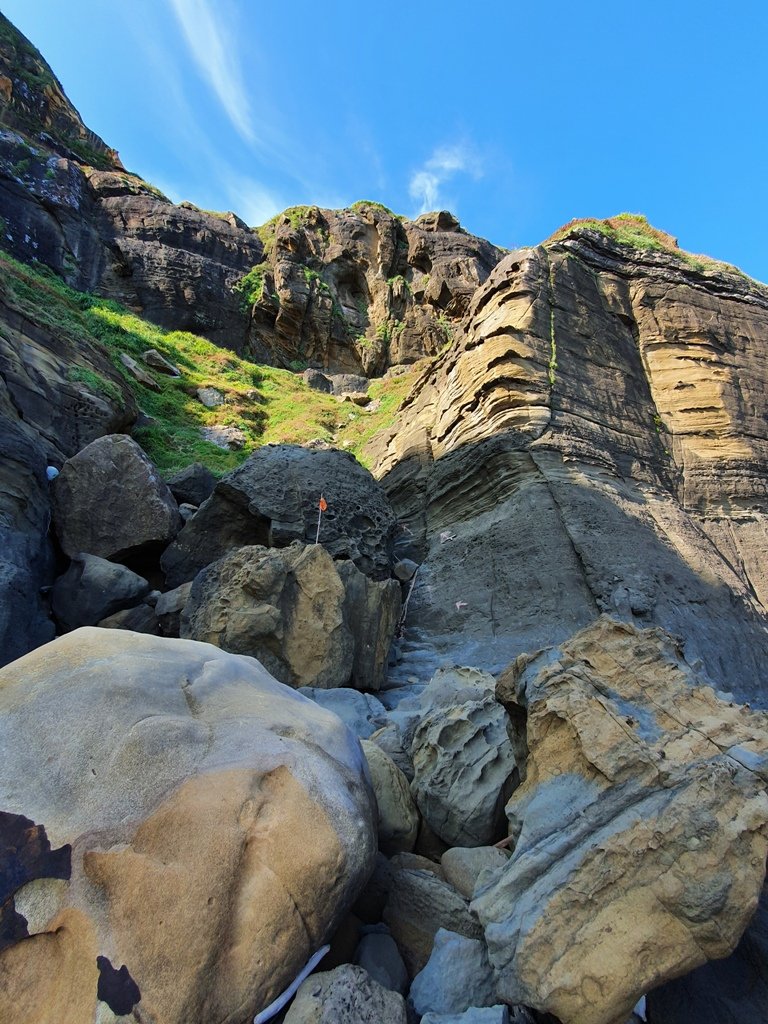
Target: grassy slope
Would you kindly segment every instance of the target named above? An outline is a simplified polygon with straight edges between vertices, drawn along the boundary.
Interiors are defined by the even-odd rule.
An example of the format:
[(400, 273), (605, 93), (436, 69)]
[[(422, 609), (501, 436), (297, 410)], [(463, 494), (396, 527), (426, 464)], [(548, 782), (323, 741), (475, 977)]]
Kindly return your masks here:
[[(301, 377), (288, 371), (257, 365), (194, 335), (183, 332), (167, 332), (134, 315), (115, 302), (72, 290), (45, 268), (25, 266), (0, 251), (0, 269), (13, 295), (15, 304), (33, 320), (77, 339), (86, 339), (106, 353), (135, 396), (140, 409), (154, 422), (135, 430), (134, 436), (165, 475), (199, 460), (219, 474), (237, 466), (254, 448), (267, 443), (303, 443), (318, 437), (361, 456), (363, 446), (380, 429), (389, 426), (417, 371), (370, 384), (371, 399), (379, 399), (379, 407), (372, 413), (308, 388)], [(202, 439), (201, 428), (218, 424), (237, 427), (247, 436), (243, 449), (232, 453)], [(115, 386), (85, 366), (71, 366), (68, 376), (94, 391), (102, 391), (114, 397)], [(178, 379), (151, 371), (141, 361), (141, 354), (151, 347), (160, 352), (183, 372)], [(157, 393), (135, 381), (120, 361), (121, 352), (131, 356), (153, 375), (161, 390)], [(212, 411), (205, 408), (195, 396), (197, 387), (214, 386), (226, 396), (225, 403)]]

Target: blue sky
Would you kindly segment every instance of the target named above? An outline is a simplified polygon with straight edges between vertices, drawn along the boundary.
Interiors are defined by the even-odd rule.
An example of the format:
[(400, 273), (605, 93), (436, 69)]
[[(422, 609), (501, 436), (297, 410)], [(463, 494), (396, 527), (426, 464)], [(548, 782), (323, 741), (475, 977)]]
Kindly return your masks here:
[(245, 0), (0, 0), (0, 9), (41, 49), (88, 125), (119, 151), (125, 164), (177, 200), (188, 199), (207, 209), (231, 209), (254, 225), (291, 204), (343, 205), (371, 198), (411, 217), (424, 209), (448, 207), (468, 229), (506, 247), (538, 243), (571, 217), (638, 212), (678, 237), (683, 247), (736, 263), (753, 276), (768, 282), (768, 136), (766, 132), (768, 4), (753, 2), (588, 0), (550, 3), (423, 1), (402, 4)]

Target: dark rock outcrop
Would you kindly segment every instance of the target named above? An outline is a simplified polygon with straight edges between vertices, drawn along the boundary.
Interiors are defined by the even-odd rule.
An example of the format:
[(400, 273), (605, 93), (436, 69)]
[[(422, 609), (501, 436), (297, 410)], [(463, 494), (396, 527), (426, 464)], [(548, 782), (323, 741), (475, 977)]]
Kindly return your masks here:
[(83, 551), (113, 560), (124, 560), (162, 549), (177, 533), (181, 522), (175, 500), (153, 465), (138, 445), (126, 435), (107, 435), (92, 442), (65, 463), (53, 487), (54, 523), (63, 551), (71, 557)]
[(162, 556), (161, 563), (170, 587), (193, 579), (200, 570), (230, 550), (252, 544), (281, 548), (296, 540), (311, 544), (316, 539), (320, 499), (323, 494), (328, 506), (322, 517), (318, 540), (335, 559), (351, 559), (361, 571), (375, 579), (389, 576), (390, 553), (396, 518), (383, 491), (370, 474), (350, 455), (336, 450), (317, 451), (289, 445), (269, 446), (256, 450), (243, 465), (219, 480), (213, 493)]
[(73, 558), (66, 572), (55, 581), (52, 594), (52, 605), (54, 614), (59, 624), (67, 631), (82, 626), (91, 626), (118, 612), (138, 604), (150, 591), (150, 583), (124, 566), (90, 554), (79, 554)]

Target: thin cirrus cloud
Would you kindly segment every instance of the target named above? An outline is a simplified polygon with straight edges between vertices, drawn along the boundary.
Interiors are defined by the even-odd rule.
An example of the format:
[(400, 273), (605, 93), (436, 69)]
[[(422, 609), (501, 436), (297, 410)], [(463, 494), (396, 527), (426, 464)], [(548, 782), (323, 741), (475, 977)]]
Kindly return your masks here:
[(221, 17), (216, 16), (208, 0), (168, 0), (181, 28), (187, 44), (200, 71), (213, 90), (236, 130), (245, 141), (251, 144), (260, 141), (254, 128), (249, 100), (240, 65), (237, 59), (237, 43), (226, 27)]
[(438, 147), (426, 162), (412, 174), (409, 184), (409, 194), (412, 200), (419, 204), (419, 213), (425, 213), (444, 205), (442, 194), (443, 186), (460, 173), (468, 173), (474, 178), (482, 177), (482, 168), (479, 158), (472, 148), (465, 144)]

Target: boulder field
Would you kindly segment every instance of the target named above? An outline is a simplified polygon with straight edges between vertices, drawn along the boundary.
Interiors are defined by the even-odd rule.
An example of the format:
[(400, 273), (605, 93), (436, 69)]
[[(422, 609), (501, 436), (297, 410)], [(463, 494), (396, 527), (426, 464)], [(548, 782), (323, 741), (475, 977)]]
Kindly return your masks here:
[[(768, 289), (721, 263), (689, 255), (637, 215), (569, 225), (542, 244), (508, 253), (467, 233), (446, 210), (407, 221), (368, 201), (340, 211), (296, 207), (259, 228), (170, 200), (122, 166), (116, 153), (85, 126), (40, 53), (0, 14), (0, 205), (4, 246), (21, 261), (37, 260), (37, 285), (0, 278), (0, 1013), (1, 1024), (265, 1024), (748, 1024), (768, 1020), (766, 882), (768, 783)], [(55, 293), (73, 309), (89, 306), (84, 291), (120, 301), (158, 326), (204, 334), (228, 374), (236, 357), (296, 371), (306, 395), (337, 401), (351, 423), (385, 380), (413, 381), (357, 448), (367, 465), (324, 439), (262, 446), (211, 466), (197, 462), (202, 420), (177, 435), (173, 471), (161, 472), (139, 442), (162, 429), (143, 406), (150, 398), (225, 412), (215, 428), (242, 444), (238, 417), (276, 398), (266, 387), (235, 405), (222, 380), (165, 392), (194, 362), (195, 348), (120, 355), (50, 313), (52, 274), (81, 290)]]

